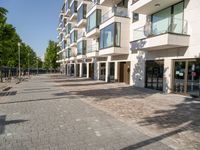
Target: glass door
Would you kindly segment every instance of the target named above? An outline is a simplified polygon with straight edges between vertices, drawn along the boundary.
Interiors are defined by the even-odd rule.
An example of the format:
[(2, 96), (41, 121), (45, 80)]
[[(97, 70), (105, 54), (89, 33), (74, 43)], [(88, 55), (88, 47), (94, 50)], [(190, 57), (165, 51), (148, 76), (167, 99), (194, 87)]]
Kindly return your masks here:
[(186, 69), (185, 71), (186, 67), (186, 62), (184, 61), (177, 61), (176, 63), (175, 61), (175, 65), (174, 78), (174, 91), (175, 93), (179, 93), (184, 94), (185, 92), (185, 78), (186, 74), (185, 76)]
[(189, 61), (188, 64), (188, 72), (187, 87), (187, 93), (188, 93), (193, 96), (200, 96), (200, 61)]
[(185, 94), (193, 96), (195, 96), (199, 97), (200, 95), (200, 59), (191, 59), (187, 60), (177, 60), (175, 61), (174, 80), (174, 92), (176, 93)]

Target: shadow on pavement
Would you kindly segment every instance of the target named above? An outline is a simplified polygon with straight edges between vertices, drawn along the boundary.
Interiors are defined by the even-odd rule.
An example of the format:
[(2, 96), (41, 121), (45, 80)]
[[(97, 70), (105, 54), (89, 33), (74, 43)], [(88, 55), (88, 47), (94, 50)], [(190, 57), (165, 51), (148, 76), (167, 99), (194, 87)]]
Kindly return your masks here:
[(0, 134), (3, 134), (5, 131), (5, 127), (6, 125), (15, 124), (26, 122), (29, 120), (20, 119), (16, 120), (8, 120), (7, 122), (6, 117), (6, 115), (2, 115), (1, 117), (0, 115)]
[(141, 91), (141, 89), (136, 90), (138, 89), (131, 87), (118, 87), (118, 88), (100, 89), (94, 89), (79, 91), (70, 91), (77, 95), (92, 97), (97, 101), (107, 100), (107, 99), (124, 97), (130, 99), (135, 99), (133, 98), (141, 99), (145, 98), (152, 95), (152, 94), (159, 93), (159, 92), (151, 90)]
[(186, 129), (182, 127), (182, 128), (166, 133), (156, 137), (145, 140), (141, 142), (139, 142), (135, 144), (129, 146), (121, 149), (122, 150), (135, 150), (149, 145), (160, 141), (166, 138), (179, 133), (185, 130)]
[(17, 94), (17, 91), (9, 91), (7, 92), (0, 92), (0, 97), (7, 96), (13, 96)]
[(69, 99), (76, 99), (72, 96), (67, 96), (69, 97), (58, 97), (48, 98), (34, 99), (29, 100), (15, 101), (6, 102), (0, 103), (0, 105), (12, 104), (23, 103), (35, 102), (42, 101), (53, 101), (54, 99), (54, 101), (66, 98)]
[(55, 85), (58, 87), (69, 87), (80, 86), (84, 86), (97, 85), (105, 85), (109, 83), (101, 82), (95, 82), (97, 83), (93, 82), (95, 83), (89, 83), (75, 84), (67, 84)]
[(192, 98), (185, 98), (185, 100), (181, 103), (173, 106), (173, 109), (155, 111), (154, 116), (143, 118), (143, 121), (141, 121), (138, 123), (142, 126), (156, 125), (157, 126), (160, 128), (170, 128), (177, 127), (183, 124), (188, 123), (189, 123), (187, 127), (188, 127), (189, 130), (192, 130), (196, 132), (200, 132), (200, 102), (198, 99)]

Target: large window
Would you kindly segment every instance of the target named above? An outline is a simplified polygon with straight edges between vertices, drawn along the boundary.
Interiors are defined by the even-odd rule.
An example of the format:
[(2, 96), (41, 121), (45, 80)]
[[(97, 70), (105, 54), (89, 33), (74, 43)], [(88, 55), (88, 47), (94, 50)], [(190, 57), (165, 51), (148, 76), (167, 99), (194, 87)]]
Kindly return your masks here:
[(152, 33), (153, 35), (157, 35), (168, 32), (179, 33), (184, 33), (184, 28), (183, 11), (184, 9), (183, 2), (177, 4), (160, 11), (152, 15)]
[(77, 1), (74, 1), (70, 8), (70, 16), (74, 16), (72, 15), (77, 12)]
[(77, 40), (77, 31), (76, 30), (74, 31), (70, 34), (70, 44), (75, 43)]
[(81, 5), (82, 6), (78, 9), (78, 13), (77, 22), (80, 22), (82, 19), (86, 19), (86, 16), (87, 6), (88, 5), (85, 4)]
[(68, 35), (69, 34), (72, 28), (72, 27), (71, 23), (68, 23), (66, 27), (66, 31)]
[(92, 29), (97, 28), (98, 28), (101, 22), (101, 10), (95, 10), (87, 19), (87, 32), (90, 32)]
[(121, 27), (120, 23), (113, 23), (109, 25), (100, 31), (100, 49), (102, 49), (114, 46), (115, 47), (119, 47), (120, 45), (120, 39)]
[(77, 50), (77, 55), (85, 55), (86, 53), (86, 41), (84, 40), (79, 42), (78, 41)]

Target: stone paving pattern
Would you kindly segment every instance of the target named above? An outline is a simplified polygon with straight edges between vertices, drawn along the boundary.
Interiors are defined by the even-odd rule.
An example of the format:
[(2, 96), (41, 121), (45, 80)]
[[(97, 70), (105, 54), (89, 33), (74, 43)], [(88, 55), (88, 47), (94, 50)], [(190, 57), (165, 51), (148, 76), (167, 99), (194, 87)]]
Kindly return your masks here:
[(192, 98), (184, 96), (172, 94), (163, 94), (157, 91), (150, 90), (142, 88), (136, 88), (120, 83), (113, 83), (109, 84), (99, 81), (94, 81), (82, 78), (68, 78), (59, 76), (59, 78), (54, 79), (55, 85), (59, 87), (62, 87), (65, 92), (60, 94), (69, 94), (74, 95), (81, 97), (81, 100), (99, 109), (104, 111), (113, 116), (119, 120), (124, 122), (130, 125), (135, 127), (142, 132), (163, 142), (169, 145), (175, 149), (186, 150), (200, 150), (200, 99)]
[[(53, 79), (43, 75), (21, 83), (17, 85), (5, 93), (1, 91), (0, 100), (0, 150), (132, 150), (136, 149), (147, 150), (168, 150), (173, 149), (159, 141), (163, 138), (152, 138), (138, 131), (134, 126), (123, 123), (107, 113), (96, 108), (80, 100), (88, 97), (81, 95), (74, 95), (71, 90), (78, 90), (75, 85), (69, 87), (70, 90), (66, 90), (63, 86), (53, 84), (54, 80), (59, 80), (62, 78), (58, 76), (53, 76)], [(80, 83), (76, 79), (74, 84)], [(99, 84), (103, 84), (100, 81)]]

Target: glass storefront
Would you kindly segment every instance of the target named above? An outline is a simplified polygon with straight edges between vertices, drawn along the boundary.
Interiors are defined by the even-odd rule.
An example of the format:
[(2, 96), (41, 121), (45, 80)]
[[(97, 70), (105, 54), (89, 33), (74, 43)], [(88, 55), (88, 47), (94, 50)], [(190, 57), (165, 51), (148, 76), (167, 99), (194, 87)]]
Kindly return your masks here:
[(175, 93), (184, 94), (195, 96), (200, 96), (200, 59), (192, 59), (188, 60), (175, 60), (174, 65), (174, 88), (173, 90)]
[(163, 60), (160, 60), (156, 61), (146, 61), (146, 78), (145, 87), (147, 88), (163, 91), (163, 80), (164, 66), (164, 62)]

